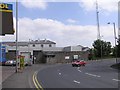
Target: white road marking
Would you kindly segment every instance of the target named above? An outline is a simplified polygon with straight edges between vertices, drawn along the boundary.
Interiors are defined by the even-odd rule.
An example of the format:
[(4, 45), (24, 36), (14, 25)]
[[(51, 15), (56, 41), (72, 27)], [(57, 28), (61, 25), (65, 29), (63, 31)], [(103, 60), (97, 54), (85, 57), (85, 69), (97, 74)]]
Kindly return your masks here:
[(88, 73), (85, 73), (85, 74), (96, 77), (101, 77), (101, 76)]
[(83, 71), (79, 70), (77, 71), (81, 72)]
[(111, 79), (118, 82), (120, 81), (120, 80), (116, 79)]
[(58, 74), (61, 75), (61, 73)]
[(72, 82), (78, 83), (76, 84), (80, 84), (80, 82), (75, 80)]
[(81, 67), (77, 67), (78, 71), (80, 68)]

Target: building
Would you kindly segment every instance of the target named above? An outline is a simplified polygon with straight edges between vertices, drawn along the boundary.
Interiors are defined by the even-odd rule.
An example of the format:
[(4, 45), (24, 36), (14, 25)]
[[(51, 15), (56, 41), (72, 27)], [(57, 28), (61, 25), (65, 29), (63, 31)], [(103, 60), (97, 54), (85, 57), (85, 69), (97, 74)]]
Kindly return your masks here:
[[(80, 45), (76, 46), (60, 47), (56, 47), (56, 43), (52, 41), (48, 40), (44, 39), (46, 40), (36, 40), (34, 41), (32, 40), (28, 42), (18, 42), (18, 54), (21, 55), (25, 56), (25, 61), (29, 61), (30, 59), (30, 57), (33, 61), (33, 63), (55, 63), (66, 62), (70, 62), (75, 59), (76, 56), (76, 60), (78, 58), (84, 58), (86, 61), (88, 58), (88, 50), (89, 48), (86, 49), (86, 48)], [(16, 42), (2, 42), (6, 47), (6, 51), (7, 59), (16, 59)]]

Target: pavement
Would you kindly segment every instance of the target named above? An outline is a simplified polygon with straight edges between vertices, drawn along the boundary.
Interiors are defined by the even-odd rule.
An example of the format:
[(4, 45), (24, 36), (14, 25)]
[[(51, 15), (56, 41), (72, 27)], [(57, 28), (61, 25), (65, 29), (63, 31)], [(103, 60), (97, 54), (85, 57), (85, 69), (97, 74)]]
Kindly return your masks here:
[(4, 66), (0, 66), (0, 77), (1, 75), (0, 80), (0, 89), (2, 89), (2, 82), (3, 82), (10, 76), (14, 73), (14, 67)]
[(17, 88), (35, 88), (34, 83), (33, 85), (32, 77), (35, 71), (39, 70), (48, 66), (50, 65), (35, 64), (31, 65), (33, 66), (26, 66), (22, 72), (15, 73), (15, 68), (14, 67), (10, 67), (9, 65), (9, 70), (8, 67), (3, 67), (6, 68), (7, 68), (3, 73), (3, 77), (2, 86), (3, 90), (5, 88), (14, 88), (12, 89)]
[(15, 73), (15, 67), (7, 66), (2, 66), (1, 69), (2, 67), (1, 71), (2, 69), (2, 82), (3, 82), (10, 76), (14, 73)]

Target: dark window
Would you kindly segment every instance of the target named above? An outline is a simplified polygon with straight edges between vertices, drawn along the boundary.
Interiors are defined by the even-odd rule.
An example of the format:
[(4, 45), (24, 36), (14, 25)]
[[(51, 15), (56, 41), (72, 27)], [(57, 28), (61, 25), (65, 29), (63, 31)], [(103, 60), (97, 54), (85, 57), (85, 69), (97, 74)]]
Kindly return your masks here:
[(49, 43), (49, 47), (52, 47), (51, 43), (50, 45)]
[(33, 44), (33, 47), (35, 47), (35, 44)]
[(41, 47), (44, 47), (42, 43)]

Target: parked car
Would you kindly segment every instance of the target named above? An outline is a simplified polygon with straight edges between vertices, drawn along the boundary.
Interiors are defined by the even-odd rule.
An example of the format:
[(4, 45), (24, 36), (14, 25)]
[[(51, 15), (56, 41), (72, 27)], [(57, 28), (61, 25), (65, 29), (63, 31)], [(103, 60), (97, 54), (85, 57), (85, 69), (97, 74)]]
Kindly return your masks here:
[(6, 66), (15, 66), (16, 65), (16, 61), (14, 60), (7, 60), (5, 63)]
[(87, 65), (85, 64), (87, 63), (83, 60), (76, 60), (72, 62), (72, 66), (74, 67), (74, 66), (78, 67)]
[(1, 63), (0, 61), (0, 66), (4, 66), (6, 61), (2, 61)]

